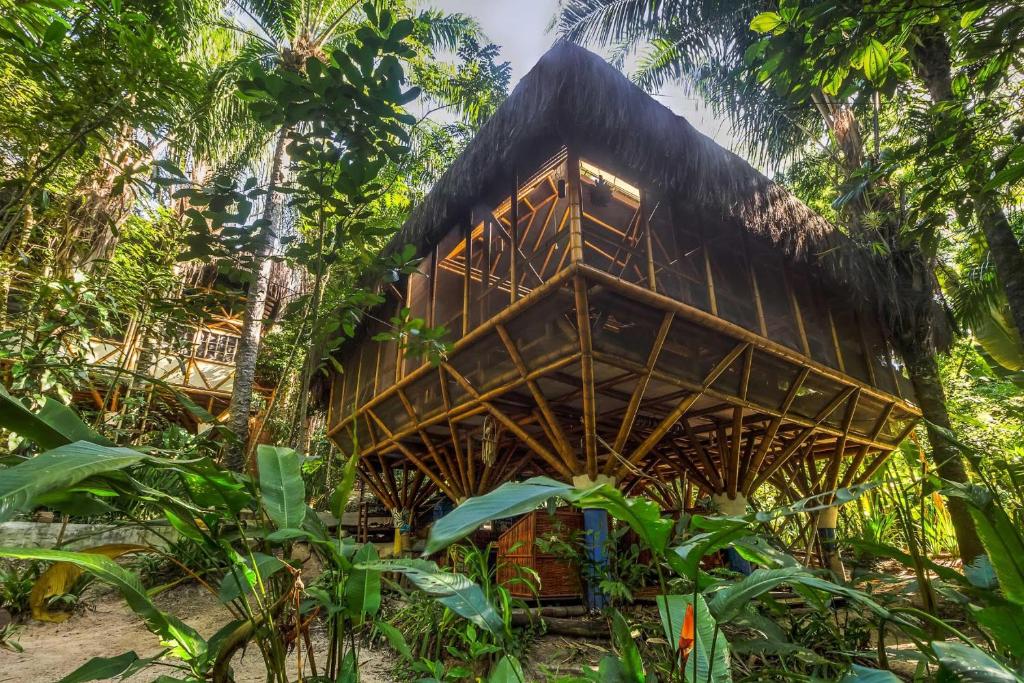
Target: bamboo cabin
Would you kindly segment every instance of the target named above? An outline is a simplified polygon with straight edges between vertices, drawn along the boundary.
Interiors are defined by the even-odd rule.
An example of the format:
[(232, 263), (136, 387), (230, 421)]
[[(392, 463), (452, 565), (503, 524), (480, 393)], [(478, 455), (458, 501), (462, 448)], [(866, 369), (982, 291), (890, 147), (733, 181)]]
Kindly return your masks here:
[[(749, 494), (769, 485), (794, 499), (863, 481), (875, 472), (912, 427), (920, 413), (879, 321), (895, 305), (883, 290), (872, 258), (794, 197), (645, 94), (597, 56), (570, 44), (558, 44), (543, 57), (420, 204), (389, 248), (415, 244), (422, 259), (416, 274), (393, 286), (358, 338), (337, 353), (344, 371), (330, 378), (329, 435), (346, 452), (359, 450), (364, 483), (395, 513), (405, 515), (438, 491), (456, 502), (507, 482), (541, 474), (577, 484), (611, 480), (628, 493), (648, 495), (668, 509), (688, 508), (698, 496), (710, 496), (726, 513), (742, 510)], [(439, 366), (375, 337), (403, 307), (432, 326), (445, 326), (452, 348)]]

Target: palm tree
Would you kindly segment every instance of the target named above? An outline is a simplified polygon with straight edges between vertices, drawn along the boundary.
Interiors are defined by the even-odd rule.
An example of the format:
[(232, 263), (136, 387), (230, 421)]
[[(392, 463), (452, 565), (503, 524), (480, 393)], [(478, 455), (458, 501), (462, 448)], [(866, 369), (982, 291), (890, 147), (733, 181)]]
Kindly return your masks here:
[[(350, 0), (232, 0), (226, 12), (227, 25), (245, 38), (237, 60), (223, 69), (224, 83), (243, 75), (256, 65), (268, 70), (303, 71), (311, 58), (326, 60), (326, 55), (349, 38), (364, 19), (358, 2)], [(236, 471), (244, 468), (245, 446), (248, 440), (252, 393), (270, 282), (271, 255), (284, 227), (283, 196), (279, 190), (287, 180), (286, 152), (290, 131), (286, 124), (270, 134), (274, 141), (270, 155), (268, 187), (260, 222), (271, 227), (262, 231), (249, 266), (249, 281), (230, 406), (229, 426), (239, 440), (228, 449), (227, 465)], [(427, 50), (413, 65), (413, 72), (431, 73), (432, 49), (456, 48), (465, 36), (476, 36), (480, 32), (475, 22), (459, 14), (444, 15), (437, 12), (425, 12), (418, 15), (418, 31), (412, 38)], [(398, 17), (413, 14), (405, 0), (387, 0), (377, 11), (389, 11)], [(460, 111), (471, 105), (469, 100), (452, 98), (442, 91), (435, 94), (438, 99), (447, 99)], [(223, 111), (215, 105), (209, 111)]]
[[(613, 44), (619, 57), (640, 53), (635, 81), (650, 89), (673, 81), (702, 94), (717, 114), (728, 116), (751, 153), (767, 164), (802, 153), (809, 140), (819, 140), (826, 134), (832, 143), (827, 150), (848, 181), (855, 179), (867, 160), (866, 140), (852, 105), (819, 87), (773, 87), (771, 79), (779, 63), (763, 72), (747, 61), (762, 49), (759, 36), (749, 29), (752, 20), (762, 12), (775, 9), (777, 3), (766, 0), (563, 0), (556, 24), (560, 34), (571, 41)], [(941, 475), (954, 482), (968, 481), (962, 456), (946, 435), (952, 429), (935, 356), (934, 262), (902, 228), (895, 196), (882, 181), (867, 185), (846, 203), (843, 216), (851, 236), (861, 243), (882, 245), (890, 287), (902, 305), (886, 317), (891, 335), (902, 354), (925, 419), (933, 456)], [(959, 499), (948, 500), (963, 562), (970, 562), (984, 552), (967, 507)], [(802, 55), (784, 55), (790, 69), (798, 65)]]

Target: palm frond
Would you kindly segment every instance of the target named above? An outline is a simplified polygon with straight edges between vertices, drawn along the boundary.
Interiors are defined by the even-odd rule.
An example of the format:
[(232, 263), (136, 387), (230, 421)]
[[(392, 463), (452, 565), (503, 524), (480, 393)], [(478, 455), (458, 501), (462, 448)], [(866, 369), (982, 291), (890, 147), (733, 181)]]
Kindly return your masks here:
[(446, 13), (439, 10), (429, 9), (421, 11), (415, 18), (416, 26), (415, 37), (417, 42), (432, 50), (445, 50), (454, 51), (458, 49), (466, 37), (471, 37), (479, 41), (483, 39), (483, 33), (476, 19), (460, 13)]

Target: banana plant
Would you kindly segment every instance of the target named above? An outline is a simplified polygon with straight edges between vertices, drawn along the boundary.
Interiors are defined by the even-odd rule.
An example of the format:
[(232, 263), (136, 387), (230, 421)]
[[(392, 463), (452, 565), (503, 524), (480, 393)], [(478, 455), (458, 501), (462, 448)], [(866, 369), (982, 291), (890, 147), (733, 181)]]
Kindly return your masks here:
[[(92, 660), (62, 680), (66, 683), (127, 677), (159, 661), (177, 669), (179, 677), (166, 680), (226, 682), (232, 680), (232, 655), (251, 645), (260, 651), (267, 666), (269, 682), (287, 683), (286, 655), (290, 647), (311, 650), (308, 628), (317, 617), (326, 621), (329, 638), (327, 658), (311, 680), (358, 681), (358, 635), (370, 630), (378, 617), (381, 603), (381, 573), (396, 571), (457, 614), (501, 637), (505, 624), (478, 586), (462, 575), (443, 571), (433, 563), (419, 560), (380, 562), (374, 546), (330, 536), (308, 504), (301, 472), (302, 456), (291, 449), (262, 445), (256, 451), (256, 477), (228, 471), (208, 459), (184, 460), (151, 451), (118, 447), (95, 435), (72, 411), (50, 408), (35, 414), (6, 394), (0, 394), (0, 425), (36, 442), (42, 452), (0, 471), (0, 521), (33, 509), (43, 501), (73, 501), (94, 495), (132, 497), (166, 519), (182, 540), (203, 551), (207, 567), (202, 576), (185, 567), (181, 568), (222, 602), (233, 618), (208, 639), (152, 602), (137, 575), (102, 554), (38, 548), (0, 548), (0, 557), (50, 561), (83, 571), (118, 589), (130, 607), (167, 647), (155, 657), (141, 658), (134, 652)], [(299, 564), (289, 560), (293, 543), (307, 542), (325, 570), (306, 587)], [(185, 495), (172, 495), (143, 484), (137, 476), (142, 468), (166, 470), (176, 476)], [(357, 455), (346, 462), (341, 483), (330, 497), (338, 517), (355, 481)]]

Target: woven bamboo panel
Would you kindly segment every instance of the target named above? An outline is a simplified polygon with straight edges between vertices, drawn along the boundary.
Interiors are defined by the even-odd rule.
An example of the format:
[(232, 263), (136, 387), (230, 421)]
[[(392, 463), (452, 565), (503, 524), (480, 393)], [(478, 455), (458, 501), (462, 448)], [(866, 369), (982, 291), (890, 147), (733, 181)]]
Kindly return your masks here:
[(563, 599), (582, 597), (578, 568), (576, 564), (542, 552), (536, 545), (536, 538), (556, 536), (567, 541), (569, 536), (583, 528), (583, 518), (582, 513), (559, 509), (553, 516), (543, 509), (525, 515), (498, 539), (498, 582), (506, 586), (513, 597), (532, 598), (533, 594), (526, 585), (510, 581), (517, 575), (515, 566), (531, 568), (540, 576), (539, 598)]

